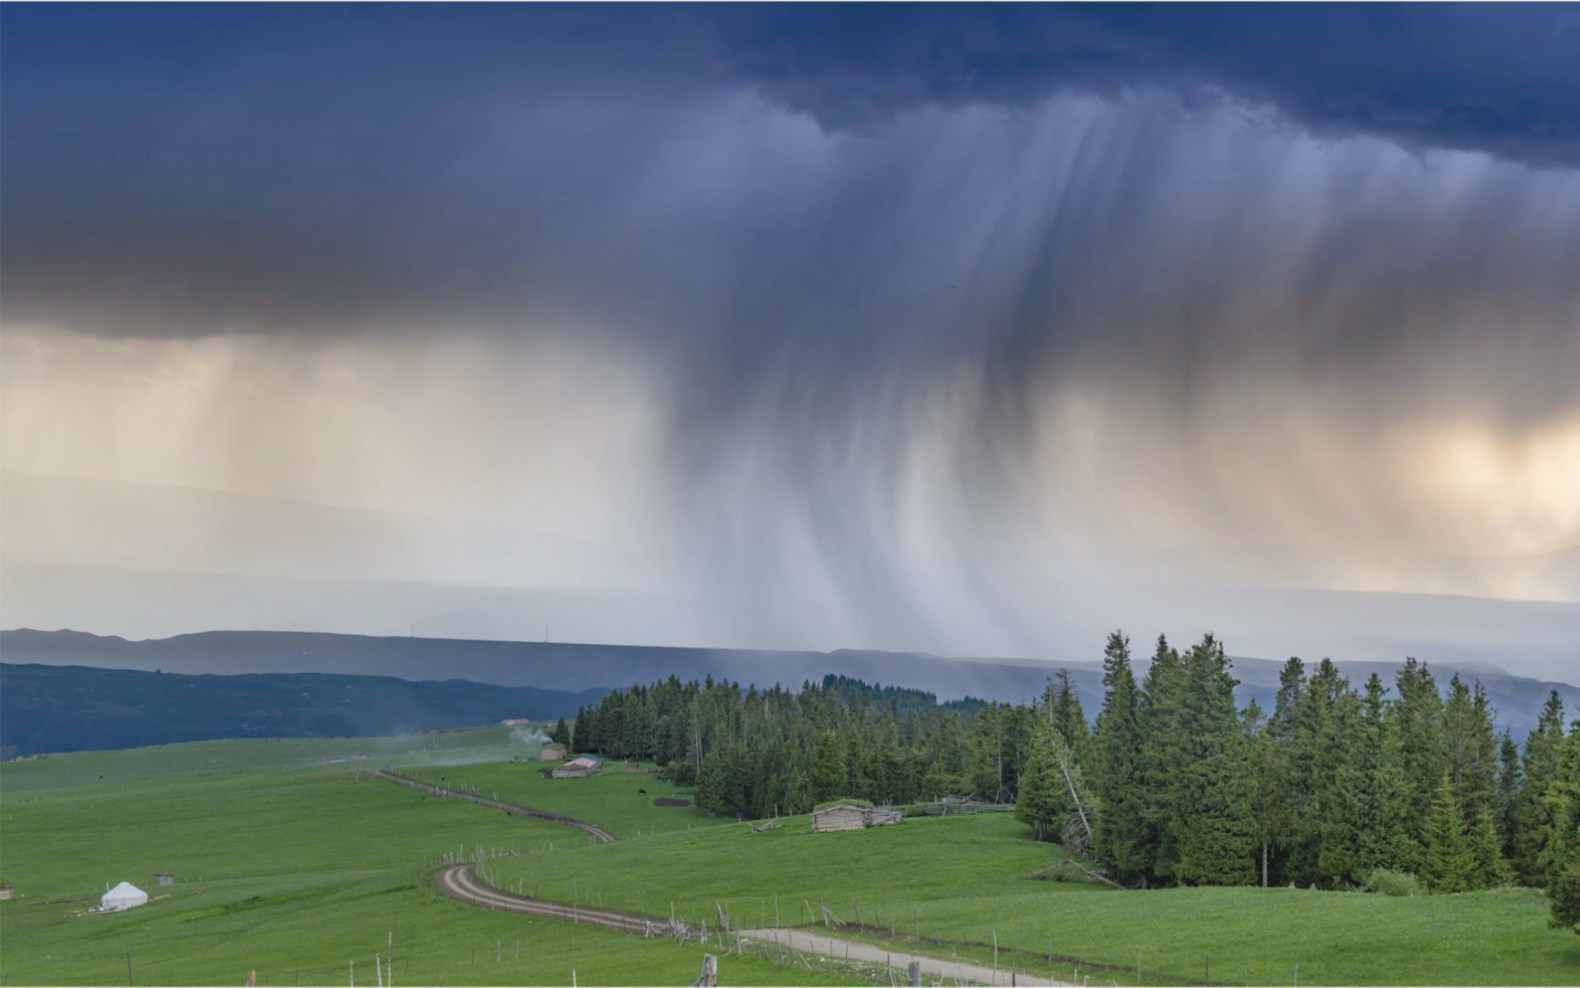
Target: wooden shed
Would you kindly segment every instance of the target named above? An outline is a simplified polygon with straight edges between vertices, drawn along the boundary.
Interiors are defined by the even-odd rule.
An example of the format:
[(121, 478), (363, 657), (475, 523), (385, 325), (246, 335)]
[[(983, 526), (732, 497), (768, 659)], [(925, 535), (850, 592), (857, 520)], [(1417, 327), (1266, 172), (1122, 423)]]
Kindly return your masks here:
[(866, 808), (847, 804), (836, 804), (814, 811), (811, 815), (812, 830), (816, 833), (862, 829), (866, 826)]
[(568, 753), (566, 745), (556, 743), (544, 744), (540, 749), (539, 756), (539, 761), (554, 761), (563, 760)]
[(584, 778), (590, 776), (599, 767), (600, 763), (598, 759), (583, 755), (570, 761), (559, 767), (552, 769), (549, 775), (553, 778)]

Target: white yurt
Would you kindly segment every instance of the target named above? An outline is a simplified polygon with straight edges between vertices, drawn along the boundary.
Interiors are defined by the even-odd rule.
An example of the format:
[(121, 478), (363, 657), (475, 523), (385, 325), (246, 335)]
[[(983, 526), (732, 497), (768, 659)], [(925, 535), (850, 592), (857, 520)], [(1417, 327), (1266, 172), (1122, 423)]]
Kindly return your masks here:
[(105, 893), (101, 898), (100, 912), (119, 911), (147, 903), (148, 899), (147, 893), (124, 881)]

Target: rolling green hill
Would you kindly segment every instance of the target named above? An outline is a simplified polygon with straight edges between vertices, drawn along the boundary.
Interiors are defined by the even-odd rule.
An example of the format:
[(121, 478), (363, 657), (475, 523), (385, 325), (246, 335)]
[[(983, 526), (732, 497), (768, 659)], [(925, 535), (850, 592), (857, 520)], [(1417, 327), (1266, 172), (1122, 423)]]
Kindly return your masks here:
[(492, 723), (515, 718), (542, 720), (574, 715), (580, 705), (598, 700), (607, 690), (596, 689), (575, 693), (526, 687), (507, 687), (459, 680), (415, 682), (389, 677), (314, 674), (192, 675), (72, 666), (2, 664), (0, 668), (0, 755), (10, 758), (38, 753), (117, 749), (211, 739), (259, 737), (367, 737)]

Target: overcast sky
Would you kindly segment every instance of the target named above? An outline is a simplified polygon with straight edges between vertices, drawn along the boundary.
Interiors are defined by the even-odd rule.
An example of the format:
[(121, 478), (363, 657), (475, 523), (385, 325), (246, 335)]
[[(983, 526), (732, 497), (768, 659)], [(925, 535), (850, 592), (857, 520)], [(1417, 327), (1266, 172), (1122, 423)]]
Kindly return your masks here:
[[(920, 648), (955, 654), (1061, 655), (1103, 623), (1191, 638), (1210, 628), (1269, 649), (1301, 646), (1258, 636), (1268, 590), (1389, 591), (1580, 603), (1580, 14), (1576, 6), (608, 7), (6, 5), (2, 14), (0, 464), (17, 476), (5, 505), (6, 627), (42, 620), (132, 634), (291, 622), (265, 594), (213, 615), (153, 593), (134, 619), (79, 606), (32, 612), (21, 569), (242, 575), (646, 595), (649, 617), (587, 603), (569, 632), (590, 639), (712, 645)], [(128, 526), (131, 484), (308, 503), (259, 519), (256, 500), (209, 501), (202, 512), (165, 505)], [(408, 622), (351, 610), (312, 618), (341, 631)], [(452, 614), (446, 633), (521, 633)], [(1553, 642), (1542, 663), (1580, 658), (1575, 642)], [(312, 551), (271, 553), (294, 537)]]

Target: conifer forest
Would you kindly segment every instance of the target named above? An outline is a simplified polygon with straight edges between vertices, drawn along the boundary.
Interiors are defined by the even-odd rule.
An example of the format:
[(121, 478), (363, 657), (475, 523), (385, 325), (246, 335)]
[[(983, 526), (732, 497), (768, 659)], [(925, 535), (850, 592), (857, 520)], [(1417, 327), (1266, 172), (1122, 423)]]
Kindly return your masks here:
[(1497, 729), (1482, 687), (1455, 675), (1441, 686), (1427, 665), (1408, 658), (1389, 685), (1374, 673), (1357, 687), (1326, 658), (1310, 669), (1297, 657), (1284, 664), (1274, 710), (1236, 706), (1232, 662), (1212, 634), (1182, 652), (1160, 637), (1139, 679), (1128, 639), (1117, 631), (1108, 638), (1104, 659), (1104, 698), (1093, 727), (1064, 671), (1032, 702), (1008, 704), (967, 699), (939, 704), (933, 694), (835, 676), (791, 690), (675, 678), (611, 693), (554, 731), (580, 751), (657, 762), (674, 782), (694, 787), (700, 807), (711, 812), (755, 818), (807, 812), (820, 803), (849, 798), (896, 806), (951, 797), (1009, 804), (1037, 838), (1061, 844), (1096, 875), (1125, 886), (1290, 884), (1321, 889), (1368, 888), (1393, 894), (1444, 894), (1518, 884), (1546, 889), (1555, 926), (1577, 928), (1580, 916), (1580, 720), (1565, 730), (1563, 705), (1554, 691), (1523, 744)]

